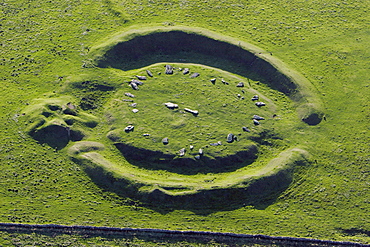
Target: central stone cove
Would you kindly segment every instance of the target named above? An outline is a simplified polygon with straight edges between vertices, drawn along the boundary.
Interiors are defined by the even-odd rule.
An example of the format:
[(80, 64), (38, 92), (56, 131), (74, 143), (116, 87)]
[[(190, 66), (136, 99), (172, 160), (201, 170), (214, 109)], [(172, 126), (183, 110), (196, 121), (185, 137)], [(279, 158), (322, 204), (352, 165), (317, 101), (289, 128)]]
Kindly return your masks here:
[(282, 119), (277, 113), (277, 105), (264, 94), (274, 94), (274, 99), (278, 100), (278, 104), (289, 104), (289, 99), (284, 95), (261, 86), (262, 92), (257, 91), (258, 83), (211, 67), (191, 64), (172, 64), (157, 64), (146, 69), (136, 71), (122, 86), (113, 99), (106, 107), (108, 119), (112, 129), (107, 136), (130, 163), (149, 169), (162, 169), (184, 174), (215, 173), (235, 170), (243, 166), (253, 163), (257, 157), (258, 145), (266, 139), (273, 140), (276, 144), (284, 141), (274, 130), (274, 125)]

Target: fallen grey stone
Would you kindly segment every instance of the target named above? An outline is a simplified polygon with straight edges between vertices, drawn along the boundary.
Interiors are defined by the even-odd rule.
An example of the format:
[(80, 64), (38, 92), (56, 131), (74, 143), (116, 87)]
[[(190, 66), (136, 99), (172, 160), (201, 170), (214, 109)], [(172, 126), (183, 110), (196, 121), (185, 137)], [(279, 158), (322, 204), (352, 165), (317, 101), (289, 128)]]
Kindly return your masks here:
[(255, 116), (254, 114), (253, 119), (258, 120), (264, 120), (264, 118), (260, 116), (256, 115)]
[(167, 138), (163, 138), (162, 141), (163, 144), (166, 145), (169, 143), (169, 139), (166, 137)]
[(255, 105), (259, 107), (267, 105), (263, 102), (256, 102)]
[(129, 105), (132, 107), (136, 107), (137, 105), (137, 103), (133, 103)]
[(201, 156), (199, 155), (197, 155), (193, 157), (197, 160), (200, 160)]
[(151, 135), (147, 133), (146, 133), (142, 135), (145, 137), (147, 137)]
[(195, 78), (199, 76), (201, 74), (194, 72), (196, 73), (194, 73), (189, 77), (191, 78)]
[(129, 93), (125, 93), (126, 96), (133, 98), (135, 97), (133, 94)]
[(180, 156), (184, 156), (185, 154), (186, 149), (184, 148), (183, 148), (179, 150), (179, 154)]
[(165, 106), (170, 109), (173, 109), (178, 108), (178, 105), (170, 102), (167, 102), (166, 104), (165, 102)]
[(242, 127), (242, 130), (246, 132), (250, 132), (250, 130), (246, 127)]
[(184, 108), (185, 111), (194, 114), (192, 115), (197, 115), (200, 113), (196, 110), (192, 110), (188, 108)]
[(244, 87), (244, 83), (243, 82), (239, 82), (236, 87)]
[(129, 84), (134, 90), (138, 90), (139, 88), (137, 84), (133, 82), (129, 82), (131, 83)]
[(221, 80), (223, 84), (228, 85), (229, 85), (229, 83), (223, 79)]
[(126, 133), (127, 132), (130, 132), (134, 130), (134, 126), (130, 125), (129, 125), (124, 129)]
[(150, 70), (146, 70), (146, 72), (149, 77), (153, 77), (153, 75), (151, 71)]
[(184, 75), (188, 74), (190, 72), (189, 68), (185, 68), (183, 72)]
[(227, 141), (228, 143), (232, 143), (234, 140), (234, 135), (231, 133), (229, 133), (227, 137)]
[(136, 75), (136, 77), (140, 80), (146, 80), (147, 79), (146, 76), (142, 76)]
[(260, 122), (255, 119), (253, 119), (253, 123), (256, 125), (260, 125)]
[(132, 112), (134, 113), (136, 113), (140, 110), (136, 109), (133, 109)]
[(259, 98), (259, 96), (258, 95), (254, 95), (251, 100), (254, 101), (258, 100)]
[(134, 83), (140, 86), (144, 84), (144, 82), (134, 79), (129, 83)]
[(170, 65), (165, 65), (166, 70), (165, 71), (166, 74), (173, 74), (173, 67)]
[(216, 78), (212, 78), (211, 80), (210, 78), (210, 82), (214, 84), (215, 84), (216, 80)]

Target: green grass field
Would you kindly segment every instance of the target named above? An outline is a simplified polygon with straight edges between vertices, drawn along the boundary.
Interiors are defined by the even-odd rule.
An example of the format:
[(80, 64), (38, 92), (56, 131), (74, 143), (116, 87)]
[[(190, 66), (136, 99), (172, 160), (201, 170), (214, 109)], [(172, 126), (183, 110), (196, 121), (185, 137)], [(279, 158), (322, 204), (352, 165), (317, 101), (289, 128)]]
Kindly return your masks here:
[[(199, 230), (312, 238), (370, 243), (369, 141), (370, 99), (369, 65), (370, 53), (368, 49), (370, 14), (369, 1), (282, 2), (236, 1), (92, 1), (5, 1), (0, 6), (1, 11), (0, 34), (0, 76), (2, 80), (0, 96), (0, 198), (0, 222), (72, 224), (123, 227), (138, 227), (183, 230)], [(149, 129), (139, 130), (140, 120), (150, 124), (159, 119), (129, 119), (136, 114), (166, 110), (170, 130), (164, 133), (178, 140), (176, 145), (168, 147), (168, 152), (176, 154), (183, 144), (203, 147), (213, 140), (225, 142), (229, 124), (241, 123), (253, 129), (252, 134), (260, 135), (258, 127), (275, 131), (279, 139), (266, 139), (271, 145), (258, 144), (257, 162), (250, 165), (251, 170), (267, 163), (288, 148), (303, 147), (310, 155), (310, 162), (303, 166), (297, 166), (286, 189), (257, 203), (238, 203), (236, 207), (212, 209), (165, 208), (149, 206), (138, 198), (125, 196), (98, 184), (84, 171), (86, 164), (70, 158), (66, 151), (81, 139), (102, 143), (106, 148), (98, 152), (115, 164), (125, 164), (125, 173), (145, 176), (161, 182), (171, 175), (162, 167), (148, 171), (148, 164), (129, 164), (106, 136), (108, 131), (138, 123), (138, 128), (130, 134), (142, 134)], [(171, 76), (179, 82), (170, 89), (184, 94), (182, 85), (191, 80), (178, 71), (173, 75), (164, 75), (164, 64), (145, 64), (156, 74), (136, 92), (158, 104), (158, 108), (139, 108), (145, 101), (138, 101), (138, 113), (131, 113), (125, 102), (117, 103), (127, 88), (127, 82), (138, 74), (144, 74), (143, 64), (133, 70), (121, 71), (116, 68), (96, 68), (92, 56), (99, 45), (106, 44), (123, 32), (158, 28), (201, 28), (239, 42), (251, 44), (267, 53), (259, 55), (281, 61), (291, 70), (299, 73), (309, 82), (308, 86), (322, 103), (324, 118), (318, 125), (308, 125), (298, 119), (297, 102), (265, 84), (240, 75), (233, 65), (223, 63), (217, 68), (190, 64), (191, 72), (201, 71), (191, 91), (203, 90), (203, 95), (189, 95), (168, 99), (180, 104), (190, 102), (189, 108), (198, 106), (191, 101), (194, 97), (203, 104), (212, 97), (217, 105), (229, 103), (228, 98), (214, 96), (208, 78), (224, 78), (236, 83), (241, 80), (276, 104), (276, 109), (266, 108), (257, 109), (259, 115), (279, 115), (282, 122), (275, 123), (272, 119), (254, 127), (248, 114), (247, 123), (237, 110), (233, 111), (235, 121), (222, 122), (212, 138), (204, 139), (198, 135), (211, 131), (206, 128), (190, 138), (181, 134), (184, 126), (202, 121), (209, 125), (213, 123), (212, 117), (202, 119), (205, 108), (199, 108), (200, 113), (197, 120), (188, 115), (179, 120), (174, 114), (184, 114), (164, 108), (159, 89), (149, 87), (149, 83), (157, 83), (163, 86), (172, 84)], [(40, 114), (54, 121), (42, 124), (55, 131), (55, 119), (73, 124), (74, 141), (49, 142), (44, 136), (29, 135), (30, 124), (28, 116), (38, 118)], [(143, 137), (139, 143), (121, 131), (117, 137), (147, 148), (161, 150), (163, 146), (147, 142)], [(77, 113), (54, 111), (56, 105), (62, 105), (70, 101), (84, 109)], [(160, 142), (164, 126), (151, 125), (150, 131)], [(239, 94), (235, 86), (231, 89), (219, 88), (216, 95)], [(6, 234), (2, 234), (0, 244), (16, 244)], [(226, 153), (236, 153), (240, 147), (237, 141), (233, 147), (229, 145)], [(244, 103), (235, 96), (233, 107)], [(221, 176), (231, 175), (231, 180), (237, 180), (230, 170)], [(152, 98), (147, 90), (159, 90)], [(121, 245), (121, 240), (104, 244)], [(228, 112), (222, 113), (217, 118), (224, 119)], [(130, 118), (118, 119), (121, 113)], [(252, 92), (247, 91), (249, 104)], [(233, 171), (244, 169), (234, 166)], [(131, 244), (144, 244), (135, 240)], [(213, 66), (220, 61), (210, 61)], [(15, 236), (26, 242), (23, 237)]]

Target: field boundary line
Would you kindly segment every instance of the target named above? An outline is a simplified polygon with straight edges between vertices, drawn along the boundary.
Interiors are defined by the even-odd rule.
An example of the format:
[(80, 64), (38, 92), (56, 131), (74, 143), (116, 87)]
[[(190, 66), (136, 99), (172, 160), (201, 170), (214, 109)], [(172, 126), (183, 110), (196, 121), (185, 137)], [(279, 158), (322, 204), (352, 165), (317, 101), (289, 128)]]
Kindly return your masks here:
[(370, 244), (364, 244), (353, 242), (322, 240), (310, 238), (301, 238), (277, 236), (271, 236), (259, 234), (241, 234), (225, 232), (196, 231), (168, 230), (149, 228), (127, 228), (96, 226), (69, 225), (47, 224), (33, 224), (11, 223), (0, 223), (0, 231), (19, 231), (42, 232), (49, 232), (72, 233), (88, 235), (105, 235), (127, 237), (140, 237), (140, 235), (147, 237), (145, 238), (155, 237), (159, 237), (163, 240), (177, 239), (178, 238), (185, 240), (214, 240), (223, 243), (232, 241), (233, 239), (239, 242), (243, 240), (249, 241), (253, 240), (257, 242), (260, 241), (270, 241), (276, 244), (285, 244), (297, 246), (297, 244), (304, 244), (304, 246), (349, 246), (370, 247)]

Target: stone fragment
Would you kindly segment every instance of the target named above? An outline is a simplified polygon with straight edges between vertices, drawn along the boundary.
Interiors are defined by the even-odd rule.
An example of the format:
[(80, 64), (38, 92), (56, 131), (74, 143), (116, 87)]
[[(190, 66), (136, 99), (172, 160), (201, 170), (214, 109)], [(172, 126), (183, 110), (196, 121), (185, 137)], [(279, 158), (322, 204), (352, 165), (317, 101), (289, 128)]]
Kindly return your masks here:
[(254, 95), (251, 100), (254, 101), (258, 100), (259, 98), (259, 96), (258, 95)]
[(201, 156), (200, 155), (196, 155), (193, 157), (197, 160), (200, 160)]
[(133, 94), (129, 93), (125, 93), (126, 96), (133, 98), (135, 97)]
[(211, 80), (210, 78), (210, 82), (214, 84), (215, 84), (216, 80), (216, 78), (212, 78)]
[(203, 149), (199, 149), (198, 153), (200, 154), (198, 155), (203, 155)]
[(186, 150), (187, 149), (183, 148), (179, 150), (179, 156), (184, 156), (186, 151)]
[(146, 70), (146, 72), (149, 77), (153, 77), (153, 75), (151, 71), (150, 70)]
[(190, 145), (190, 150), (193, 150), (194, 146), (192, 145)]
[(242, 127), (242, 130), (246, 132), (250, 132), (250, 130), (246, 127)]
[(129, 125), (124, 129), (126, 133), (127, 132), (130, 132), (134, 130), (134, 126), (133, 125)]
[(67, 102), (67, 107), (72, 110), (76, 110), (77, 107), (70, 102), (68, 104)]
[(200, 113), (196, 110), (192, 110), (188, 108), (184, 108), (185, 111), (191, 113), (196, 116), (197, 115)]
[(253, 123), (256, 125), (260, 125), (260, 122), (258, 120), (254, 119), (253, 118)]
[(234, 135), (231, 133), (229, 133), (227, 137), (227, 141), (228, 143), (232, 143), (234, 140)]
[(170, 102), (167, 102), (166, 104), (165, 102), (165, 106), (170, 109), (173, 109), (178, 108), (178, 105)]
[(223, 142), (219, 141), (216, 143), (212, 143), (209, 145), (214, 146), (218, 146), (223, 144), (221, 143)]
[(184, 76), (185, 75), (189, 73), (190, 72), (189, 68), (185, 68), (183, 71)]
[(129, 105), (132, 107), (136, 107), (137, 105), (137, 103), (133, 103)]
[(146, 137), (150, 136), (150, 134), (146, 133), (144, 133), (143, 136)]
[(236, 86), (237, 87), (244, 87), (244, 83), (243, 82), (239, 82)]
[(263, 102), (256, 102), (255, 105), (259, 107), (267, 105)]
[(199, 76), (201, 74), (194, 72), (196, 73), (194, 73), (189, 77), (191, 78), (195, 78)]
[(136, 75), (136, 77), (140, 80), (146, 80), (147, 79), (146, 76), (142, 76)]
[(132, 112), (135, 113), (139, 112), (139, 110), (137, 109), (133, 109)]
[(260, 116), (256, 115), (255, 116), (254, 114), (253, 119), (258, 120), (264, 120), (264, 118)]
[(170, 65), (165, 65), (166, 70), (165, 71), (166, 74), (173, 74), (173, 67)]
[(229, 85), (229, 83), (223, 79), (222, 78), (221, 82), (226, 85)]
[(169, 143), (169, 139), (166, 137), (162, 139), (162, 143), (165, 145), (167, 145)]

